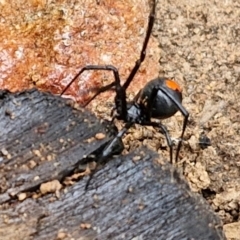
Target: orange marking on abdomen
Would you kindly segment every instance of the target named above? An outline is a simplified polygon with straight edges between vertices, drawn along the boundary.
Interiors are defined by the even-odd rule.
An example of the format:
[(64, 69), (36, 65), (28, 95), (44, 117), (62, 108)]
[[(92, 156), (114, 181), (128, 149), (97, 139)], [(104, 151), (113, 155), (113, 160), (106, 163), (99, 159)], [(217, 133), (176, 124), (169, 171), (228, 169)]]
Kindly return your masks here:
[(166, 86), (175, 91), (176, 90), (180, 92), (182, 91), (180, 87), (175, 81), (169, 79), (165, 81), (166, 85)]

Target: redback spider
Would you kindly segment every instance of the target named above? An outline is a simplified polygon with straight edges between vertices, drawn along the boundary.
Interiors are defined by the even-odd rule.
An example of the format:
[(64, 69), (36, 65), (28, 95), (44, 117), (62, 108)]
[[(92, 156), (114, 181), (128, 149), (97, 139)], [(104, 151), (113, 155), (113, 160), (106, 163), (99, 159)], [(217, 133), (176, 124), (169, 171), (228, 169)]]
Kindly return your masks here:
[(126, 95), (126, 91), (145, 58), (147, 45), (154, 25), (156, 3), (153, 1), (152, 9), (149, 18), (146, 36), (143, 45), (140, 56), (125, 82), (121, 85), (118, 69), (111, 65), (88, 65), (82, 68), (78, 73), (65, 88), (61, 94), (62, 96), (75, 80), (86, 70), (94, 70), (113, 71), (115, 81), (97, 90), (95, 94), (84, 106), (88, 105), (93, 99), (101, 93), (106, 91), (112, 89), (116, 92), (115, 99), (115, 106), (112, 111), (114, 113), (112, 121), (116, 119), (125, 121), (125, 126), (104, 149), (99, 159), (103, 159), (113, 154), (114, 149), (121, 139), (122, 137), (132, 125), (136, 123), (144, 126), (152, 126), (160, 129), (161, 132), (165, 135), (170, 151), (170, 162), (173, 163), (173, 144), (167, 129), (163, 124), (151, 121), (151, 118), (164, 119), (171, 117), (179, 110), (184, 117), (180, 139), (177, 146), (175, 162), (178, 162), (179, 153), (188, 119), (189, 114), (186, 109), (182, 105), (182, 93), (178, 84), (172, 80), (165, 77), (157, 78), (148, 82), (144, 88), (140, 90), (131, 102), (127, 102)]

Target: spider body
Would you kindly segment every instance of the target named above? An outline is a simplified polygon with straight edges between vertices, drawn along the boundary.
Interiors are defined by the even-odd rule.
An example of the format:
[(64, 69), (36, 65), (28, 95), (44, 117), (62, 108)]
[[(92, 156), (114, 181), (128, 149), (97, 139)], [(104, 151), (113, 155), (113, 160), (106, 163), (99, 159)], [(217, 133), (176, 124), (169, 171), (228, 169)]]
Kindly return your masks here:
[[(136, 123), (141, 125), (145, 125), (145, 123), (149, 123), (152, 118), (161, 119), (165, 119), (170, 117), (174, 115), (179, 109), (175, 102), (182, 103), (182, 93), (180, 88), (177, 83), (167, 78), (157, 78), (148, 82), (143, 89), (140, 90), (132, 102), (126, 102), (127, 108), (125, 114), (122, 114), (122, 107), (120, 106), (116, 111), (115, 116), (118, 120), (122, 120), (126, 122)], [(116, 96), (115, 101), (116, 106), (118, 106), (118, 99)], [(170, 95), (176, 102), (169, 98), (168, 95)]]
[[(152, 80), (146, 84), (146, 85), (139, 93), (139, 99), (140, 105), (142, 105), (148, 107), (145, 111), (146, 112), (150, 111), (151, 112), (150, 117), (160, 119), (164, 119), (168, 118), (172, 116), (179, 110), (175, 103), (170, 99), (168, 95), (172, 96), (171, 97), (175, 99), (175, 101), (181, 103), (182, 101), (182, 93), (180, 87), (172, 80), (165, 78), (157, 78), (153, 80)], [(166, 96), (166, 92), (169, 94), (167, 95)], [(150, 106), (152, 108), (150, 109), (149, 109)]]
[[(91, 101), (101, 93), (110, 90), (114, 90), (116, 94), (114, 99), (115, 105), (112, 111), (113, 115), (112, 122), (116, 119), (122, 120), (125, 124), (124, 128), (118, 132), (118, 133), (108, 145), (104, 149), (98, 158), (102, 163), (105, 159), (113, 154), (115, 149), (122, 137), (133, 124), (139, 124), (145, 126), (152, 126), (158, 129), (165, 135), (170, 151), (170, 162), (173, 163), (173, 144), (167, 129), (161, 122), (152, 122), (151, 118), (164, 119), (171, 117), (178, 111), (180, 111), (184, 117), (181, 136), (177, 147), (175, 161), (178, 161), (179, 154), (189, 114), (182, 104), (182, 93), (178, 84), (174, 81), (168, 78), (163, 77), (161, 78), (157, 78), (148, 82), (144, 88), (140, 90), (133, 100), (129, 102), (127, 101), (126, 92), (133, 79), (145, 58), (147, 45), (151, 34), (154, 22), (156, 2), (154, 0), (149, 18), (145, 40), (144, 40), (140, 56), (125, 82), (121, 84), (119, 73), (117, 68), (111, 65), (88, 65), (82, 68), (74, 78), (70, 82), (61, 93), (62, 96), (76, 79), (85, 71), (90, 71), (94, 70), (103, 71), (111, 71), (114, 76), (114, 81), (106, 86), (99, 88), (93, 96), (84, 106), (88, 105)], [(86, 187), (87, 189), (91, 176)]]

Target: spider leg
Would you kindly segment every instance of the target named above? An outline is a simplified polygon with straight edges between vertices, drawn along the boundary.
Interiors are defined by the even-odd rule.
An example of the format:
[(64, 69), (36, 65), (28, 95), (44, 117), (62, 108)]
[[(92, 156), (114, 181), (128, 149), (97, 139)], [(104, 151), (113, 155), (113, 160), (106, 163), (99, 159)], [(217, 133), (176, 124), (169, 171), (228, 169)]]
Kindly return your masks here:
[(153, 122), (149, 121), (151, 122), (146, 122), (143, 124), (142, 125), (155, 127), (160, 128), (161, 132), (165, 137), (167, 141), (168, 146), (170, 151), (170, 163), (173, 163), (173, 146), (171, 138), (167, 129), (162, 123)]
[(108, 71), (112, 71), (114, 75), (115, 81), (99, 89), (98, 89), (97, 93), (93, 96), (91, 100), (95, 98), (95, 97), (101, 93), (110, 89), (114, 86), (116, 85), (121, 86), (120, 83), (120, 79), (118, 71), (114, 66), (110, 65), (88, 65), (84, 67), (76, 74), (76, 75), (68, 84), (61, 93), (60, 95), (62, 96), (68, 89), (72, 84), (72, 83), (76, 81), (76, 80), (84, 71), (91, 70), (99, 70)]
[(141, 94), (142, 90), (141, 89), (133, 99), (132, 102), (137, 102)]
[[(98, 156), (98, 159), (96, 167), (91, 173), (85, 187), (85, 190), (88, 190), (89, 185), (94, 175), (98, 169), (99, 165), (103, 164), (107, 159), (108, 158), (112, 156), (113, 154), (117, 152), (118, 154), (123, 151), (122, 146), (122, 138), (123, 136), (133, 124), (134, 123), (127, 123), (122, 130), (118, 132), (118, 133), (107, 145), (103, 150), (100, 156)], [(122, 150), (119, 150), (120, 149)]]
[[(153, 108), (153, 104), (157, 95), (157, 93), (159, 90), (161, 91), (172, 101), (182, 114), (184, 118), (180, 140), (177, 147), (175, 160), (177, 163), (178, 159), (180, 150), (181, 149), (182, 141), (184, 135), (188, 120), (189, 116), (189, 114), (188, 112), (179, 101), (174, 98), (165, 88), (160, 86), (161, 87), (156, 87), (152, 90), (150, 98), (148, 99), (146, 109), (150, 109), (151, 110)], [(148, 111), (147, 115), (148, 119), (150, 119), (153, 111)]]
[(126, 97), (126, 93), (124, 89), (121, 85), (118, 69), (115, 67), (111, 65), (88, 65), (84, 67), (78, 72), (78, 73), (68, 84), (65, 88), (60, 95), (62, 96), (76, 79), (85, 71), (88, 70), (94, 70), (111, 71), (113, 72), (115, 81), (99, 89), (97, 92), (84, 106), (86, 106), (96, 97), (101, 93), (110, 89), (115, 86), (116, 95), (115, 100), (116, 106), (121, 116), (127, 116), (127, 108)]
[(115, 82), (113, 82), (103, 87), (97, 89), (95, 94), (82, 106), (85, 107), (100, 94), (106, 91), (111, 89), (111, 88), (115, 86)]
[(180, 140), (178, 143), (176, 154), (176, 163), (178, 159), (178, 158), (182, 143), (182, 141), (187, 124), (189, 115), (189, 114), (183, 106), (181, 106), (181, 110), (179, 107), (179, 109), (182, 113), (184, 117), (183, 128), (182, 126), (182, 131), (181, 135)]
[(149, 17), (148, 25), (147, 30), (146, 36), (144, 41), (142, 49), (140, 54), (140, 58), (135, 62), (135, 65), (128, 77), (126, 81), (123, 85), (123, 88), (126, 90), (130, 84), (134, 77), (141, 65), (141, 64), (144, 60), (146, 55), (146, 51), (147, 45), (149, 41), (152, 31), (154, 23), (155, 17), (155, 11), (156, 5), (155, 0), (153, 2), (153, 4), (152, 9), (150, 14)]
[(168, 91), (165, 90), (167, 89), (162, 88), (158, 89), (160, 90), (166, 94), (176, 106), (182, 114), (184, 117), (183, 125), (182, 128), (182, 132), (180, 137), (180, 141), (178, 143), (176, 154), (175, 162), (176, 161), (177, 163), (178, 159), (180, 150), (182, 144), (182, 140), (184, 135), (188, 120), (189, 116), (189, 114), (187, 110), (185, 109), (181, 103), (182, 102), (177, 101)]
[[(182, 145), (182, 141), (184, 134), (188, 121), (189, 114), (187, 110), (183, 107), (182, 103), (176, 100), (165, 88), (161, 87), (157, 88), (154, 88), (152, 92), (152, 94), (150, 98), (150, 101), (148, 101), (149, 104), (153, 104), (155, 97), (156, 99), (157, 92), (158, 90), (162, 91), (165, 95), (167, 95), (176, 106), (180, 112), (181, 112), (184, 118), (183, 122), (182, 131), (180, 138), (180, 141), (178, 143), (175, 160), (177, 163), (179, 154)], [(147, 106), (151, 108), (148, 109), (152, 109), (152, 106)]]
[(102, 156), (100, 157), (105, 158), (111, 156), (114, 151), (114, 150), (119, 142), (120, 138), (121, 140), (123, 136), (133, 124), (134, 123), (129, 122), (125, 124), (124, 128), (120, 131), (118, 133), (113, 139), (104, 149), (102, 153)]
[[(123, 85), (122, 87), (116, 87), (116, 99), (115, 97), (116, 108), (124, 120), (124, 116), (127, 116), (126, 99), (126, 90), (130, 84), (145, 58), (147, 45), (149, 41), (154, 23), (155, 17), (155, 12), (156, 4), (154, 0), (153, 3), (152, 10), (149, 16), (148, 26), (146, 36), (143, 45), (140, 55), (140, 57), (136, 62), (134, 67), (130, 73), (127, 79)], [(134, 96), (133, 102), (137, 101), (141, 93), (141, 89), (135, 97)]]

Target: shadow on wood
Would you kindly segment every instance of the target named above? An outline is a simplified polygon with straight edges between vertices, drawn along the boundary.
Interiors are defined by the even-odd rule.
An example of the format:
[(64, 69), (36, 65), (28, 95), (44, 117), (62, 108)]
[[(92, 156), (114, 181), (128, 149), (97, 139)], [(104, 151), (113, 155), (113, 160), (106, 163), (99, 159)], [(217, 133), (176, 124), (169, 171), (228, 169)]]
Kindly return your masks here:
[[(33, 90), (26, 93), (15, 94), (1, 93), (1, 105), (0, 126), (3, 132), (0, 142), (2, 155), (0, 163), (1, 184), (0, 200), (2, 204), (0, 210), (0, 233), (1, 239), (101, 239), (201, 239), (225, 239), (220, 221), (207, 204), (201, 197), (191, 192), (188, 186), (172, 165), (162, 161), (158, 154), (144, 148), (125, 156), (115, 157), (104, 166), (95, 174), (88, 191), (84, 190), (88, 177), (85, 177), (71, 186), (66, 186), (60, 192), (60, 196), (56, 197), (55, 194), (49, 194), (36, 199), (29, 197), (22, 202), (18, 201), (16, 196), (22, 192), (37, 191), (41, 183), (57, 179), (62, 182), (65, 177), (70, 176), (80, 163), (84, 160), (84, 156), (92, 153), (101, 148), (111, 138), (106, 132), (106, 127), (100, 124), (96, 118), (85, 110), (75, 109), (63, 99)], [(103, 132), (107, 137), (102, 140), (97, 140), (93, 137), (99, 132)], [(30, 161), (34, 161), (36, 165), (31, 167)]]

